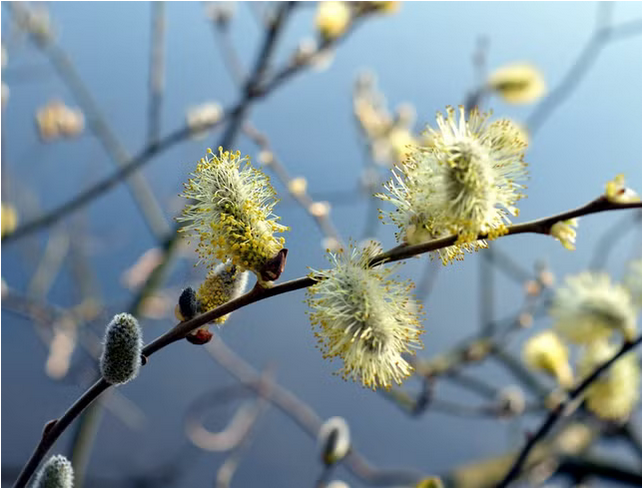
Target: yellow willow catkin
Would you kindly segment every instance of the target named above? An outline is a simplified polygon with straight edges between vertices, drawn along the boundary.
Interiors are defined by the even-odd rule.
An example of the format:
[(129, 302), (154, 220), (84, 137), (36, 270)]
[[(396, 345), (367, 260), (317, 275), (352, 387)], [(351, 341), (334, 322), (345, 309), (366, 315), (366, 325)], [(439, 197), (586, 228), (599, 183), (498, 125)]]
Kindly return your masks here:
[(438, 129), (427, 128), (431, 142), (428, 147), (415, 147), (393, 173), (393, 178), (385, 185), (386, 193), (376, 195), (396, 207), (395, 211), (382, 213), (381, 218), (385, 217), (399, 228), (397, 239), (411, 245), (452, 234), (459, 234), (457, 244), (438, 251), (444, 264), (464, 258), (465, 252), (485, 247), (485, 242), (476, 240), (478, 234), (487, 233), (492, 238), (505, 234), (510, 215), (517, 216), (516, 202), (523, 197), (523, 186), (516, 182), (527, 177), (526, 164), (522, 159), (527, 144), (519, 127), (508, 119), (488, 123), (489, 114), (481, 114), (475, 109), (466, 117), (464, 107), (459, 107), (459, 118), (454, 108), (448, 106), (446, 118), (439, 112), (437, 118)]
[(283, 248), (284, 238), (275, 238), (275, 234), (289, 229), (278, 223), (279, 218), (271, 212), (276, 203), (275, 192), (268, 179), (260, 170), (252, 167), (248, 157), (241, 157), (240, 152), (231, 153), (219, 148), (218, 156), (209, 150), (207, 156), (199, 162), (193, 176), (185, 186), (182, 196), (190, 200), (179, 220), (186, 223), (181, 231), (199, 236), (198, 253), (211, 269), (220, 262), (229, 260), (240, 269), (253, 271), (261, 281), (270, 281), (280, 274), (266, 273), (266, 269)]
[(309, 315), (325, 358), (339, 357), (344, 363), (340, 372), (344, 378), (361, 382), (365, 386), (374, 389), (381, 386), (387, 389), (394, 383), (400, 384), (414, 369), (403, 357), (403, 353), (413, 353), (414, 349), (423, 347), (419, 337), (423, 330), (419, 321), (421, 308), (410, 296), (411, 284), (388, 279), (392, 269), (382, 267), (368, 268), (368, 262), (377, 250), (372, 246), (362, 251), (354, 249), (348, 254), (329, 254), (333, 269), (314, 272), (323, 279), (308, 289), (308, 303), (312, 310)]
[(607, 339), (616, 333), (621, 334), (625, 339), (630, 340), (635, 336), (636, 328), (636, 312), (631, 295), (623, 285), (613, 283), (607, 274), (585, 272), (575, 276), (569, 277), (564, 285), (556, 291), (550, 313), (554, 320), (554, 327), (559, 334), (569, 341), (579, 344), (587, 344), (597, 340)]

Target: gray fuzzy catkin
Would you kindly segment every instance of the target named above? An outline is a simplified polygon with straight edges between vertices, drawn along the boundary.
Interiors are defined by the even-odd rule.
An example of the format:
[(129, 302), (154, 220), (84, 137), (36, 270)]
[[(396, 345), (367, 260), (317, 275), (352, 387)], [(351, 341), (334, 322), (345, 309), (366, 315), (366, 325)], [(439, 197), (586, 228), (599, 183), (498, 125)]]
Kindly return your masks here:
[(43, 466), (36, 477), (32, 488), (73, 488), (74, 475), (71, 463), (63, 455), (57, 455), (51, 457)]
[(100, 361), (100, 370), (104, 379), (111, 384), (116, 385), (127, 383), (138, 375), (141, 363), (142, 341), (142, 333), (137, 320), (131, 314), (123, 313), (115, 316), (107, 327), (105, 335), (103, 352)]

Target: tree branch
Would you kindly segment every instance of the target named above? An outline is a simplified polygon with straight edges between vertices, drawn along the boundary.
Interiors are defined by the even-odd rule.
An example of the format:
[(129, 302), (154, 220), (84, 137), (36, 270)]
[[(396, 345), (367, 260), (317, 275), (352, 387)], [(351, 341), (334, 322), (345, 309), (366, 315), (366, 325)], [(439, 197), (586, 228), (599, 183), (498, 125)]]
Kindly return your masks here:
[[(186, 337), (188, 333), (222, 316), (246, 306), (271, 297), (310, 287), (319, 279), (309, 275), (267, 288), (256, 286), (249, 292), (210, 311), (178, 324), (173, 328), (144, 347), (142, 353), (147, 358), (165, 347)], [(100, 379), (50, 428), (46, 430), (39, 444), (24, 468), (13, 488), (24, 487), (51, 446), (77, 416), (111, 385)], [(550, 217), (508, 227), (507, 235), (523, 233), (544, 233), (553, 223), (571, 218), (609, 210), (616, 210), (642, 207), (642, 202), (622, 204), (612, 203), (601, 197), (582, 207)], [(457, 240), (455, 235), (413, 246), (400, 246), (374, 257), (370, 262), (370, 266), (391, 263), (450, 246)], [(633, 343), (627, 343), (614, 358), (598, 369), (570, 394), (577, 396), (605, 369), (620, 356), (642, 341), (642, 336)], [(555, 422), (561, 412), (555, 410), (540, 430), (539, 438), (546, 434)], [(515, 464), (513, 477), (518, 471), (538, 438), (534, 438), (524, 449), (523, 460), (521, 455)], [(480, 235), (477, 239), (485, 239), (486, 235)]]

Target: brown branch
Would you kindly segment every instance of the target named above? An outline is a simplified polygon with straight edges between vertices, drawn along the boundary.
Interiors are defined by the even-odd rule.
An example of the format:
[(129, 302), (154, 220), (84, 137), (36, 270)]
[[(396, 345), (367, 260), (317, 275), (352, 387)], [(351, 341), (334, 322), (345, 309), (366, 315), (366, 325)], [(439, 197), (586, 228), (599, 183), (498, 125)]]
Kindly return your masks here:
[[(249, 292), (210, 311), (195, 317), (188, 321), (182, 322), (144, 347), (142, 353), (147, 358), (169, 345), (185, 338), (188, 333), (224, 315), (256, 302), (275, 296), (309, 287), (318, 280), (312, 276), (305, 276), (268, 288), (256, 286)], [(56, 440), (73, 420), (111, 385), (100, 379), (69, 409), (43, 437), (15, 484), (14, 488), (24, 487), (42, 459)], [(507, 235), (526, 233), (545, 233), (555, 222), (603, 211), (636, 208), (642, 208), (642, 202), (619, 204), (609, 202), (606, 198), (601, 197), (582, 207), (550, 217), (508, 227)], [(391, 263), (450, 246), (456, 241), (457, 236), (450, 236), (423, 244), (412, 246), (400, 246), (374, 257), (370, 262), (370, 266), (376, 266), (385, 263)], [(547, 432), (558, 417), (555, 416), (543, 434)], [(631, 344), (625, 344), (622, 354), (631, 348)], [(485, 239), (486, 235), (480, 235), (477, 239)], [(642, 341), (642, 337), (634, 343)], [(596, 375), (588, 377), (595, 379)], [(521, 467), (523, 459), (517, 468)], [(587, 383), (578, 394), (588, 385)]]
[[(528, 233), (549, 234), (552, 225), (558, 222), (596, 213), (612, 210), (642, 208), (642, 202), (622, 203), (612, 203), (602, 196), (579, 208), (541, 219), (525, 223), (508, 226), (505, 236)], [(453, 235), (412, 246), (401, 245), (389, 251), (374, 258), (371, 263), (372, 266), (386, 262), (392, 262), (406, 259), (421, 254), (450, 246), (456, 243), (458, 236)], [(488, 235), (480, 235), (477, 239), (487, 239)]]
[(528, 441), (521, 451), (508, 472), (503, 479), (497, 484), (497, 488), (505, 488), (520, 475), (521, 470), (529, 455), (538, 442), (542, 440), (550, 431), (569, 405), (576, 399), (605, 371), (622, 356), (632, 350), (642, 342), (642, 335), (631, 342), (625, 342), (617, 353), (610, 359), (598, 367), (577, 386), (569, 392), (567, 399), (556, 408), (550, 412), (547, 418), (541, 425), (537, 431)]

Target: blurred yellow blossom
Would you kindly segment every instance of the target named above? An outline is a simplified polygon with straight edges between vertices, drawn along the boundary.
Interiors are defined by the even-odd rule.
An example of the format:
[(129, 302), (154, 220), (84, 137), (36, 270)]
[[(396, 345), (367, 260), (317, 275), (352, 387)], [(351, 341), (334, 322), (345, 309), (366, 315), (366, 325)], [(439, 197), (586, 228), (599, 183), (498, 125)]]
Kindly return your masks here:
[(317, 30), (324, 39), (333, 39), (342, 35), (346, 30), (350, 24), (352, 14), (349, 6), (346, 2), (336, 1), (321, 1), (318, 7), (315, 21)]
[(18, 222), (18, 217), (16, 209), (10, 204), (2, 202), (1, 207), (1, 234), (4, 238), (4, 236), (12, 233), (16, 229)]
[(186, 114), (186, 123), (191, 132), (191, 136), (195, 139), (199, 139), (203, 138), (207, 135), (209, 127), (220, 121), (224, 113), (223, 108), (216, 102), (207, 102), (200, 105), (189, 108)]
[(488, 82), (488, 86), (502, 97), (507, 102), (516, 104), (531, 103), (543, 96), (546, 92), (546, 84), (542, 75), (539, 70), (530, 64), (524, 63), (518, 63), (505, 66), (498, 69), (490, 75)]
[(418, 145), (416, 140), (409, 130), (404, 128), (393, 128), (388, 135), (390, 145), (393, 151), (393, 157), (396, 162), (402, 162), (414, 149)]
[(546, 373), (554, 377), (562, 387), (569, 388), (573, 383), (573, 374), (569, 362), (569, 357), (568, 350), (558, 336), (550, 331), (545, 331), (532, 337), (524, 344), (523, 351), (523, 358), (527, 365), (534, 370)]
[(71, 137), (79, 135), (82, 131), (84, 127), (84, 117), (82, 113), (79, 109), (72, 109), (68, 107), (63, 103), (57, 100), (52, 100), (37, 112), (36, 117), (36, 121), (39, 131), (40, 137), (45, 141), (49, 141), (61, 137)]
[[(624, 421), (630, 416), (639, 398), (639, 387), (640, 373), (638, 361), (634, 352), (630, 352), (620, 358), (608, 369), (601, 374), (586, 390), (585, 396), (588, 409), (596, 415), (607, 420)], [(613, 357), (618, 352), (618, 347), (603, 340), (598, 340), (587, 345), (578, 363), (579, 374), (583, 377), (589, 376), (595, 369)]]
[(444, 488), (444, 484), (440, 478), (432, 476), (430, 477), (424, 478), (418, 482), (415, 486), (415, 488)]
[(309, 213), (313, 216), (318, 218), (322, 217), (326, 217), (330, 212), (331, 206), (329, 202), (324, 201), (320, 202), (315, 202), (310, 205), (308, 209)]
[(557, 290), (550, 311), (556, 330), (566, 339), (574, 343), (587, 344), (600, 339), (606, 339), (615, 333), (621, 333), (627, 341), (633, 339), (636, 329), (636, 313), (630, 293), (623, 285), (613, 283), (607, 274), (585, 272), (575, 276), (569, 277), (566, 281), (565, 285)]
[(629, 291), (633, 299), (637, 306), (642, 307), (642, 259), (638, 259), (630, 264), (629, 269), (624, 280), (624, 284)]
[(299, 196), (304, 195), (307, 189), (307, 182), (306, 178), (302, 177), (296, 177), (291, 180), (288, 184), (288, 191), (295, 196)]

